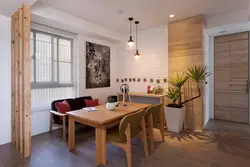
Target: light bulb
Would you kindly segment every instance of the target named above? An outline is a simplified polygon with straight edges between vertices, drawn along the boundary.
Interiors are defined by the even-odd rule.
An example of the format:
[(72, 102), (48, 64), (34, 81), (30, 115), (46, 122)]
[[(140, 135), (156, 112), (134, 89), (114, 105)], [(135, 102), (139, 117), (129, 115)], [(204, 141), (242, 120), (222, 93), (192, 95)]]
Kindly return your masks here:
[(132, 36), (130, 36), (130, 37), (127, 44), (127, 49), (129, 50), (133, 50), (134, 48), (134, 42), (132, 38)]
[(140, 55), (137, 48), (135, 55), (134, 54), (135, 59), (139, 59), (140, 57)]
[(135, 59), (139, 59), (140, 57), (140, 55), (135, 55), (135, 57), (134, 55)]
[(133, 47), (134, 43), (133, 41), (129, 41), (128, 43), (129, 47)]

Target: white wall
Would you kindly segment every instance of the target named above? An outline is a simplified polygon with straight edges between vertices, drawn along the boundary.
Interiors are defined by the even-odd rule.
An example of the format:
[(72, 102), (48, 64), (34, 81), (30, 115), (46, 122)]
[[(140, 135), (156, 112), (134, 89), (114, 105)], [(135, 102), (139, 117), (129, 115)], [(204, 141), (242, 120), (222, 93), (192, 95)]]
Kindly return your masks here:
[[(134, 51), (130, 51), (126, 49), (126, 43), (121, 43), (116, 45), (116, 49), (117, 61), (116, 63), (119, 68), (117, 68), (117, 77), (121, 79), (124, 78), (147, 78), (148, 81), (145, 84), (143, 81), (139, 82), (127, 82), (130, 87), (130, 91), (142, 92), (146, 92), (148, 85), (157, 86), (156, 82), (152, 83), (149, 82), (149, 79), (155, 79), (153, 80), (167, 78), (168, 76), (168, 28), (167, 30), (168, 25), (163, 25), (153, 28), (152, 28), (139, 32), (138, 37), (138, 48), (141, 56), (138, 60), (134, 58)], [(160, 85), (166, 88), (167, 84), (160, 83)], [(117, 85), (117, 90), (122, 83), (118, 82)]]
[[(211, 86), (210, 84), (211, 80), (211, 76), (206, 79), (207, 84), (205, 86), (204, 95), (203, 99), (204, 99), (203, 103), (204, 103), (203, 123), (204, 128), (210, 118), (211, 108), (212, 108), (211, 103), (211, 92), (210, 90)], [(204, 43), (204, 64), (209, 67), (209, 72), (211, 72), (210, 61), (210, 53), (211, 55), (210, 46), (210, 38), (206, 32), (204, 32), (204, 40), (203, 45)]]
[[(115, 91), (116, 83), (116, 70), (122, 67), (117, 66), (116, 61), (116, 57), (117, 53), (115, 50), (114, 44), (107, 41), (101, 40), (99, 40), (85, 36), (81, 35), (77, 35), (77, 45), (78, 51), (77, 55), (79, 56), (79, 60), (77, 61), (79, 66), (79, 74), (77, 74), (79, 77), (79, 95), (82, 96), (92, 96), (93, 98), (97, 98), (99, 99), (99, 103), (102, 104), (106, 103), (107, 99), (108, 96), (112, 95), (116, 95), (118, 93)], [(102, 45), (109, 46), (111, 50), (110, 64), (111, 80), (111, 86), (107, 88), (86, 89), (86, 51), (85, 53), (86, 47), (86, 41), (96, 43)]]
[(0, 70), (0, 76), (1, 80), (0, 85), (0, 90), (1, 94), (0, 99), (0, 104), (1, 108), (0, 113), (0, 145), (3, 144), (7, 143), (11, 141), (11, 18), (0, 15), (0, 63), (1, 61)]
[(210, 17), (207, 17), (205, 23), (205, 28), (208, 29), (218, 27), (225, 25), (235, 24), (239, 23), (248, 22), (249, 20), (249, 14), (248, 10), (240, 10), (233, 12), (229, 13), (225, 13), (223, 14)]
[(212, 73), (210, 77), (209, 78), (208, 82), (210, 94), (210, 104), (209, 102), (210, 106), (210, 119), (214, 119), (214, 37), (210, 37), (209, 40), (209, 64), (210, 72)]

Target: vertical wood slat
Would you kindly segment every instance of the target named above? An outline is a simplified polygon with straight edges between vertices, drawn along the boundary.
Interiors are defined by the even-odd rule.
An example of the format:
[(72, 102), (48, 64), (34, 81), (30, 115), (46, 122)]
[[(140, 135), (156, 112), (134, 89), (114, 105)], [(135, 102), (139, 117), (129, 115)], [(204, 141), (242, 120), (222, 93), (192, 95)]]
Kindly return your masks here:
[(14, 55), (15, 67), (14, 74), (15, 80), (15, 94), (14, 92), (15, 100), (15, 135), (16, 145), (15, 145), (17, 150), (21, 149), (20, 148), (19, 145), (20, 144), (19, 139), (19, 106), (19, 79), (18, 75), (19, 71), (19, 52), (18, 54), (19, 48), (18, 44), (19, 38), (18, 32), (19, 28), (18, 23), (19, 16), (17, 11), (15, 14), (15, 46)]
[(22, 8), (18, 9), (12, 17), (12, 122), (12, 142), (16, 149), (26, 158), (30, 157), (31, 153), (31, 149), (30, 116), (30, 8), (28, 5), (24, 4)]
[(31, 98), (30, 91), (30, 24), (31, 20), (30, 15), (30, 8), (29, 6), (25, 4), (23, 7), (23, 12), (24, 18), (23, 16), (24, 26), (24, 30), (23, 34), (24, 40), (24, 64), (24, 72), (25, 72), (23, 76), (24, 78), (24, 123), (24, 134), (25, 138), (24, 139), (25, 143), (24, 152), (24, 157), (29, 157), (31, 154), (31, 132), (30, 121), (31, 123), (30, 116), (31, 106), (30, 99)]
[(11, 133), (11, 140), (14, 147), (16, 143), (15, 135), (14, 131), (15, 133), (15, 95), (14, 97), (15, 89), (15, 74), (14, 76), (15, 68), (15, 62), (14, 58), (15, 44), (15, 16), (14, 14), (11, 18), (11, 50), (11, 90), (12, 88), (11, 97), (11, 128), (12, 128)]
[(18, 37), (19, 41), (18, 39), (19, 51), (18, 49), (19, 55), (19, 120), (20, 118), (19, 125), (20, 141), (20, 153), (23, 154), (23, 145), (24, 147), (23, 141), (24, 143), (23, 136), (23, 116), (24, 112), (23, 107), (23, 70), (24, 66), (23, 59), (23, 11), (20, 7), (18, 10), (19, 16), (18, 24), (19, 30), (19, 34), (18, 32), (19, 38)]

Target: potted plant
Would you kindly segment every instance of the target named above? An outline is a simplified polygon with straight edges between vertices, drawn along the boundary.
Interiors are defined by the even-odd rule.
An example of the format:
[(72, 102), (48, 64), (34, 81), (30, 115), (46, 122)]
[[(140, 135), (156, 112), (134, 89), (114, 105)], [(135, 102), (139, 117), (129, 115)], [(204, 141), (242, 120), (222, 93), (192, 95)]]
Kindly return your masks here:
[[(171, 103), (167, 104), (164, 109), (168, 130), (174, 132), (179, 133), (182, 129), (186, 111), (185, 104), (186, 103), (195, 99), (199, 98), (201, 95), (201, 90), (200, 86), (201, 84), (211, 73), (208, 72), (208, 67), (206, 66), (196, 66), (187, 70), (189, 71), (185, 73), (177, 73), (177, 75), (168, 79), (168, 82), (174, 87), (168, 88), (166, 95), (171, 101)], [(189, 80), (191, 80), (195, 82), (198, 93), (198, 95), (184, 101), (182, 99), (182, 89), (183, 85)]]

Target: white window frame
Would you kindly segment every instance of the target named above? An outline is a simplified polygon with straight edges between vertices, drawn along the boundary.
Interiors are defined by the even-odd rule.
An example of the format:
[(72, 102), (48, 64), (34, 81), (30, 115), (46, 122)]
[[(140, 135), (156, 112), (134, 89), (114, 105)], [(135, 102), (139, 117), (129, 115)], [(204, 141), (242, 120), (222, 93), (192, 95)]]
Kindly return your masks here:
[[(31, 32), (33, 32), (33, 54), (30, 58), (34, 60), (34, 70), (33, 74), (34, 80), (35, 81), (31, 82), (31, 89), (37, 89), (50, 88), (69, 87), (74, 87), (74, 64), (73, 66), (74, 58), (74, 46), (73, 39), (59, 35), (54, 34), (38, 30), (34, 29), (31, 29)], [(53, 60), (53, 61), (51, 64), (51, 82), (36, 82), (36, 33), (43, 34), (50, 36), (51, 36), (51, 41), (53, 42), (55, 37), (57, 40), (57, 60)], [(65, 62), (59, 60), (59, 39), (63, 39), (71, 42), (71, 62), (66, 62), (71, 64), (71, 83), (61, 83), (59, 82), (59, 78), (60, 74), (59, 67), (60, 62)], [(54, 62), (57, 62), (57, 79), (55, 82), (54, 77)], [(52, 45), (51, 54), (53, 58), (54, 56), (54, 46), (52, 43), (51, 47)]]

